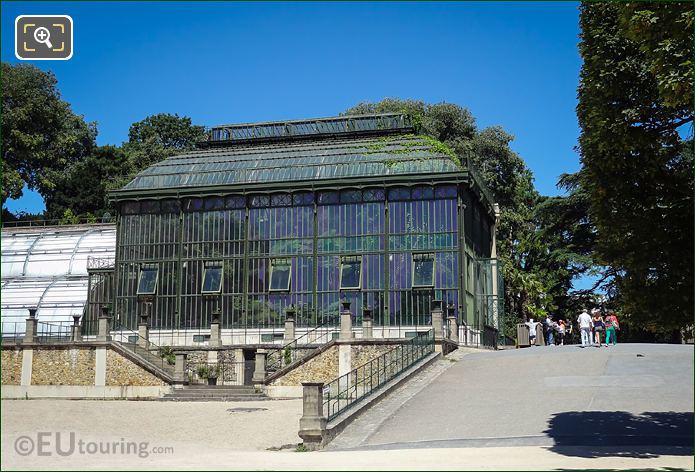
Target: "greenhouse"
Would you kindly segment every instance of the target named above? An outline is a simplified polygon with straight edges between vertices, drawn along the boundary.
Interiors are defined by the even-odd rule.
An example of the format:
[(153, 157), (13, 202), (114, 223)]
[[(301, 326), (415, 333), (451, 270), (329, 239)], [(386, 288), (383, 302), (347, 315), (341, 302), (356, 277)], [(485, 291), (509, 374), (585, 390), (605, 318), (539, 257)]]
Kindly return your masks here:
[(298, 328), (336, 322), (341, 300), (349, 300), (358, 326), (365, 306), (372, 309), (375, 327), (415, 327), (428, 324), (432, 300), (441, 299), (465, 326), (495, 325), (498, 274), (494, 260), (495, 204), (468, 161), (463, 163), (442, 143), (417, 134), (408, 115), (390, 114), (218, 126), (211, 130), (210, 139), (194, 151), (174, 156), (143, 170), (128, 185), (110, 195), (118, 210), (115, 263), (93, 271), (88, 318), (93, 321), (98, 315), (98, 304), (110, 304), (120, 324), (135, 329), (142, 314), (147, 316), (152, 330), (192, 330), (209, 328), (213, 315), (220, 317), (223, 330), (243, 330), (281, 327), (288, 307), (295, 308)]
[(88, 268), (103, 260), (114, 261), (116, 230), (113, 224), (95, 224), (90, 225), (2, 227), (2, 334), (9, 337), (24, 333), (25, 321), (29, 309), (36, 309), (41, 323), (39, 329), (52, 329), (43, 323), (72, 323), (73, 315), (82, 316), (87, 303), (89, 287)]

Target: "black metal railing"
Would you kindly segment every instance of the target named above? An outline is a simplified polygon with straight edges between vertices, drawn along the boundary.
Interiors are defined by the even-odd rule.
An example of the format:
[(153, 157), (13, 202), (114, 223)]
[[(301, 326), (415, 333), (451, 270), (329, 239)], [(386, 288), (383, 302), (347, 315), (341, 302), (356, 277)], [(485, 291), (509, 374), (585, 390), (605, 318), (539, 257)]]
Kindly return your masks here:
[(36, 326), (35, 340), (39, 343), (53, 343), (70, 342), (72, 338), (73, 322), (45, 322), (37, 321)]
[(169, 346), (159, 346), (148, 340), (140, 340), (139, 334), (135, 331), (120, 326), (111, 331), (112, 340), (118, 342), (120, 345), (134, 353), (146, 361), (172, 375), (174, 371), (175, 357), (173, 352)]
[(499, 337), (499, 333), (497, 329), (493, 327), (485, 325), (483, 329), (482, 338), (482, 346), (496, 350), (498, 347)]
[(324, 387), (324, 394), (323, 411), (329, 421), (357, 404), (380, 389), (388, 382), (396, 377), (410, 367), (435, 351), (434, 334), (432, 329), (425, 333), (421, 333), (387, 352), (328, 383)]
[(24, 338), (26, 323), (25, 321), (7, 321), (3, 320), (0, 324), (1, 329), (0, 336), (2, 340), (2, 343), (16, 343)]
[(90, 224), (111, 224), (116, 222), (116, 217), (114, 216), (91, 217), (87, 216), (80, 216), (70, 220), (62, 219), (34, 219), (10, 221), (3, 221), (1, 226), (6, 228), (21, 227), (54, 226), (60, 226)]
[(335, 320), (329, 320), (320, 324), (303, 335), (281, 347), (269, 351), (266, 358), (266, 371), (272, 373), (307, 356), (316, 349), (322, 345), (331, 341), (339, 331), (339, 327), (335, 326)]

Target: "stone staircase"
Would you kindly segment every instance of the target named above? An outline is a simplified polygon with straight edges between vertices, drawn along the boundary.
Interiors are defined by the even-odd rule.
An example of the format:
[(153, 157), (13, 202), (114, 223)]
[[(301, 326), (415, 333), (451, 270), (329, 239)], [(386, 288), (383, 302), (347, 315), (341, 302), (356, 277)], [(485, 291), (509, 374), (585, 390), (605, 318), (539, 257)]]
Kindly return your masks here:
[(166, 382), (172, 384), (174, 377), (174, 366), (170, 365), (167, 361), (158, 355), (151, 351), (133, 343), (111, 342), (111, 345), (114, 350), (142, 367)]
[(268, 397), (261, 393), (256, 391), (253, 385), (229, 386), (188, 385), (181, 388), (175, 389), (170, 393), (163, 396), (160, 400), (163, 401), (253, 401), (268, 400)]

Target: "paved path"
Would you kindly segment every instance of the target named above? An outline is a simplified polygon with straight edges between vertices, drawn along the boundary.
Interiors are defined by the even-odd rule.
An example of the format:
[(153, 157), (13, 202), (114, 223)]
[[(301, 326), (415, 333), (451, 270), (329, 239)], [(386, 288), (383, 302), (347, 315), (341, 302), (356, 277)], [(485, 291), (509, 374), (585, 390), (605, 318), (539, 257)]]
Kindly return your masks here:
[[(693, 347), (678, 345), (647, 345), (623, 344), (615, 347), (581, 348), (577, 346), (543, 347), (515, 350), (470, 353), (433, 369), (430, 375), (434, 380), (418, 388), (411, 383), (377, 408), (366, 414), (337, 438), (331, 446), (332, 450), (359, 449), (461, 448), (489, 446), (548, 446), (554, 451), (581, 457), (599, 457), (605, 454), (645, 457), (655, 454), (692, 454), (693, 436)], [(612, 448), (612, 452), (602, 451), (604, 447)]]

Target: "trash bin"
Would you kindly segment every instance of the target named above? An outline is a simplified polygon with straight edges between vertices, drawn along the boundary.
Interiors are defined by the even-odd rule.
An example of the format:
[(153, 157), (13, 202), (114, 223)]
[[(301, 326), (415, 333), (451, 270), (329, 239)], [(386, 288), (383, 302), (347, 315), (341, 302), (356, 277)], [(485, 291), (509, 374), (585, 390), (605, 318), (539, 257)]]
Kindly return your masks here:
[(545, 346), (546, 342), (543, 323), (539, 322), (536, 325), (536, 340), (535, 345), (538, 346)]
[(524, 323), (517, 323), (517, 341), (516, 346), (517, 348), (522, 347), (530, 347), (530, 340), (529, 327)]

